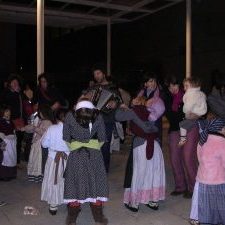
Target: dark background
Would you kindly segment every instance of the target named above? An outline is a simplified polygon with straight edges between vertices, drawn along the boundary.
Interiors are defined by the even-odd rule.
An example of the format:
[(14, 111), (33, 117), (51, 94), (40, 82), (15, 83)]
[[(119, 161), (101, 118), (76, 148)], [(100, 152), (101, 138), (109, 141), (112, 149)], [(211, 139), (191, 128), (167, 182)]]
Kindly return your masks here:
[[(182, 79), (185, 75), (185, 2), (176, 5), (132, 23), (112, 24), (112, 77), (119, 82), (122, 87), (133, 93), (139, 88), (143, 72), (145, 70), (154, 71), (162, 81), (168, 75), (174, 75), (178, 76)], [(56, 85), (67, 98), (72, 99), (76, 97), (80, 92), (84, 88), (88, 85), (88, 81), (92, 78), (91, 68), (95, 62), (106, 62), (106, 26), (86, 28), (75, 32), (71, 29), (53, 28), (45, 27), (45, 71), (50, 74)], [(225, 73), (225, 0), (192, 0), (192, 27), (193, 31), (192, 36), (192, 51), (193, 75), (201, 77), (203, 81), (203, 88), (206, 92), (210, 89), (211, 73), (217, 69)], [(1, 82), (12, 72), (17, 72), (26, 80), (36, 81), (36, 27), (34, 26), (0, 23), (1, 36), (0, 37), (0, 64)]]

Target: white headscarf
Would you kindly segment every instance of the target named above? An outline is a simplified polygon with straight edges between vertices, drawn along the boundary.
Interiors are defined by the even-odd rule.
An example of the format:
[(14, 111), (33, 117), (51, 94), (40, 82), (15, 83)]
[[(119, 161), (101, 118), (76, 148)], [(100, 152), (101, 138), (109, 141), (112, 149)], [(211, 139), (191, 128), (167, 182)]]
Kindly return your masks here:
[(95, 109), (95, 107), (92, 102), (85, 100), (83, 101), (78, 102), (76, 106), (75, 107), (75, 111), (76, 111), (82, 108), (93, 109)]
[[(96, 109), (96, 108), (93, 104), (92, 102), (85, 100), (78, 102), (76, 106), (75, 107), (75, 111), (76, 111), (82, 108), (92, 109)], [(91, 134), (92, 126), (92, 122), (90, 122), (89, 125), (89, 130)]]

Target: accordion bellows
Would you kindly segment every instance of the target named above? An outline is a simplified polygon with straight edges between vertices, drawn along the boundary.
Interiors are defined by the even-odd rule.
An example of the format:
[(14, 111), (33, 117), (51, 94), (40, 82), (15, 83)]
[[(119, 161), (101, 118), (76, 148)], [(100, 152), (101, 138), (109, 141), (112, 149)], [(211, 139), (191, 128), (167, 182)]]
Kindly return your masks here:
[(109, 100), (110, 100), (113, 95), (113, 93), (108, 90), (104, 89), (100, 87), (92, 91), (95, 93), (93, 93), (91, 101), (92, 101), (95, 106), (98, 110), (102, 110), (107, 104)]

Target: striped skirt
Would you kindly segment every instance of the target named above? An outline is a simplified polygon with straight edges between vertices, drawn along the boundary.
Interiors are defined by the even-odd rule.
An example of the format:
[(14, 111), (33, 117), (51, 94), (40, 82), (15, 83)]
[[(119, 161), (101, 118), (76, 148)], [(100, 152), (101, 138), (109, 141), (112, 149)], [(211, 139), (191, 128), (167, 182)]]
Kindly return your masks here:
[(214, 185), (210, 185), (199, 183), (198, 194), (198, 218), (200, 223), (213, 224), (220, 224), (225, 225), (225, 184)]
[(27, 168), (28, 178), (29, 181), (40, 182), (42, 182), (43, 175), (42, 174), (42, 154), (41, 141), (39, 140), (35, 142), (34, 142), (31, 147), (31, 151), (30, 154)]

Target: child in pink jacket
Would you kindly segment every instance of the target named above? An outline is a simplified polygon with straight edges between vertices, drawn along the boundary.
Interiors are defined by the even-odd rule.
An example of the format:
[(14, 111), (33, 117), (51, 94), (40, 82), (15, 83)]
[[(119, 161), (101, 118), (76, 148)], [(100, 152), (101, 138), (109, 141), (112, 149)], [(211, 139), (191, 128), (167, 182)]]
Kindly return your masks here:
[(191, 224), (225, 224), (225, 119), (220, 119), (216, 118), (211, 120), (203, 120), (199, 122), (200, 128), (200, 140), (198, 145), (197, 152), (199, 164), (193, 196), (192, 200), (191, 219)]

